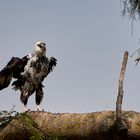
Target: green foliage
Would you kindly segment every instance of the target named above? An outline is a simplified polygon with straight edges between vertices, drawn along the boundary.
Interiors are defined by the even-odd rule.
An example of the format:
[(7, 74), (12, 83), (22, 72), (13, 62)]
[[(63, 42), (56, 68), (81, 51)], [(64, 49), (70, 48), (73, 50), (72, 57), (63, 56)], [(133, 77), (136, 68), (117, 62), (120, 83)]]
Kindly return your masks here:
[[(27, 139), (32, 140), (67, 140), (67, 138), (62, 136), (46, 136), (38, 127), (38, 126), (27, 111), (27, 113), (20, 113), (20, 114), (14, 111), (14, 108), (12, 108), (11, 111), (0, 111), (0, 131), (4, 129), (4, 127), (8, 125), (13, 119), (18, 121), (26, 130), (24, 133), (26, 132), (25, 136), (26, 136)], [(13, 135), (9, 137), (11, 138), (9, 139), (17, 139), (17, 135)]]
[(9, 111), (3, 111), (5, 110), (1, 111), (0, 112), (0, 130), (2, 130), (14, 117), (18, 115), (19, 114), (15, 111), (14, 110), (15, 105), (14, 107), (13, 105), (13, 108)]
[(29, 139), (32, 140), (45, 140), (45, 136), (44, 133), (43, 133), (39, 130), (37, 125), (30, 115), (27, 113), (22, 113), (18, 115), (16, 119), (20, 120), (22, 123), (23, 124), (27, 127), (25, 128), (30, 128), (27, 130), (30, 130), (29, 134), (30, 132), (29, 136), (30, 135)]
[(32, 137), (31, 135), (30, 140), (45, 140), (45, 137), (43, 133), (39, 132), (35, 133)]
[(13, 108), (12, 107), (11, 111), (7, 112), (9, 111), (0, 111), (0, 131), (4, 129), (3, 128), (9, 124), (9, 122), (10, 122), (14, 119), (16, 119), (20, 121), (22, 125), (26, 126), (26, 129), (30, 130), (29, 135), (28, 133), (29, 139), (30, 140), (45, 140), (45, 137), (43, 133), (39, 130), (38, 131), (37, 125), (32, 118), (28, 113), (20, 113), (20, 114), (13, 110), (15, 109)]
[(31, 117), (32, 116), (30, 116), (26, 113), (22, 113), (18, 115), (17, 118), (18, 119), (23, 123), (26, 125), (31, 126), (35, 126), (36, 128), (36, 125), (34, 121)]

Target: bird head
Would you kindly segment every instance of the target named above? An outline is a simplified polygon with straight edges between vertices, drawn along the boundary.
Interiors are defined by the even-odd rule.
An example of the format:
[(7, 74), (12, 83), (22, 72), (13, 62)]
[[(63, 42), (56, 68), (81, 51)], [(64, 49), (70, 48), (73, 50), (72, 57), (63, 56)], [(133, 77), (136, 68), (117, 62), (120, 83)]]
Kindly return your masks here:
[(46, 51), (46, 44), (47, 43), (40, 41), (36, 43), (35, 48), (35, 53), (38, 55), (45, 55)]

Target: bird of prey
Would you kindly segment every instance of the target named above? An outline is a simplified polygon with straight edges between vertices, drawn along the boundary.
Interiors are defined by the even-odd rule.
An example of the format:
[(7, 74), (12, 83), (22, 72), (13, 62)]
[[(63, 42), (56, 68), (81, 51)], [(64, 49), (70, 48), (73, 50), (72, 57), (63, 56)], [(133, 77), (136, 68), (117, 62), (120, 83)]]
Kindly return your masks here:
[(24, 108), (23, 110), (24, 112), (28, 111), (27, 106), (28, 99), (35, 91), (35, 95), (36, 107), (39, 112), (40, 110), (40, 106), (39, 106), (42, 100), (43, 96), (43, 87), (44, 87), (42, 83), (44, 79), (53, 69), (56, 65), (57, 64), (57, 60), (53, 57), (47, 58), (49, 57), (46, 57), (47, 48), (45, 42), (40, 41), (36, 43), (35, 46), (33, 53), (27, 55), (22, 58), (14, 57), (11, 58), (11, 59), (7, 64), (0, 72), (0, 90), (4, 89), (4, 88), (8, 87), (13, 77), (16, 80), (12, 83), (13, 89), (18, 90), (20, 90), (21, 93), (20, 98), (21, 102), (24, 104)]

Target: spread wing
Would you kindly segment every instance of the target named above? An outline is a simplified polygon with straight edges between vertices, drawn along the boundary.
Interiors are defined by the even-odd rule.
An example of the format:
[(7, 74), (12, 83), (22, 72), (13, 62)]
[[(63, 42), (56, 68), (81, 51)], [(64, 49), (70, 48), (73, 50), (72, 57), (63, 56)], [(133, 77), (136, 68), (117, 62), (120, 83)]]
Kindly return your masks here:
[(7, 64), (0, 72), (0, 90), (4, 89), (4, 88), (8, 87), (13, 77), (14, 78), (18, 78), (23, 70), (24, 70), (25, 65), (26, 65), (29, 58), (28, 59), (28, 55), (26, 56), (21, 59), (17, 57), (12, 57), (11, 59)]

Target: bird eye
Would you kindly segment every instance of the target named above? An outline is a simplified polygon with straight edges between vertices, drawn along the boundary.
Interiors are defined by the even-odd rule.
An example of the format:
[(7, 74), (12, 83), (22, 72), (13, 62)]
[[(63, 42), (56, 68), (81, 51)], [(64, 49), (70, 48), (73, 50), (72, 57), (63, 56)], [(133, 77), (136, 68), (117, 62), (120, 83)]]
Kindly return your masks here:
[(38, 44), (37, 47), (38, 45), (41, 49), (42, 48), (42, 44)]
[(46, 43), (42, 43), (44, 47), (45, 45), (46, 47)]

